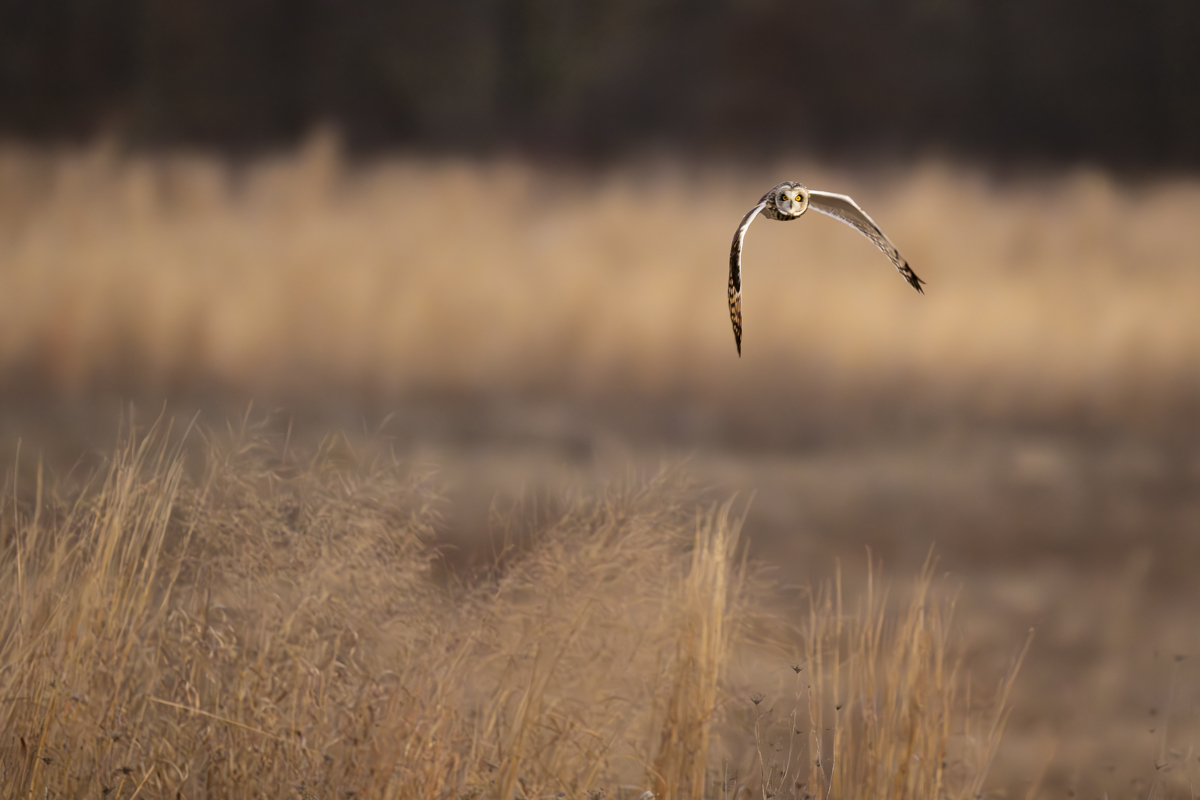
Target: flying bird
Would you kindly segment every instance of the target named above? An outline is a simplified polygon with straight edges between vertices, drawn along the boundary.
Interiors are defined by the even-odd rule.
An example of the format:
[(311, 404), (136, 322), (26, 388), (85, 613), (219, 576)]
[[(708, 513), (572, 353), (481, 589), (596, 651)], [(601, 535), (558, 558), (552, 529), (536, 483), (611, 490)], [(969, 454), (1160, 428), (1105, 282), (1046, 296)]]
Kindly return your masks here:
[(799, 183), (788, 181), (775, 186), (744, 217), (736, 230), (731, 247), (728, 298), (731, 319), (739, 356), (741, 351), (742, 320), (741, 311), (741, 255), (746, 232), (751, 222), (760, 214), (772, 220), (789, 221), (797, 219), (810, 208), (839, 220), (853, 227), (869, 239), (886, 254), (902, 277), (917, 291), (923, 293), (922, 285), (924, 281), (917, 276), (900, 253), (871, 218), (849, 196), (811, 190)]

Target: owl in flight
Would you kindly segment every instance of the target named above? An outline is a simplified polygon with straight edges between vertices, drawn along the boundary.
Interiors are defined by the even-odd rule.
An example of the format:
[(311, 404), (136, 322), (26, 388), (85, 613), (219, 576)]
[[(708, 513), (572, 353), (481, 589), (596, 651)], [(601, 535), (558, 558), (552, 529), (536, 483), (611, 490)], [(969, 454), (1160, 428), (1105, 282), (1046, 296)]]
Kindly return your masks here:
[(887, 255), (898, 271), (913, 288), (922, 293), (922, 281), (913, 271), (897, 249), (868, 215), (848, 196), (810, 190), (802, 184), (788, 181), (781, 183), (765, 194), (756, 206), (747, 213), (736, 230), (731, 247), (728, 298), (731, 319), (739, 356), (741, 349), (742, 319), (741, 312), (741, 254), (746, 231), (753, 219), (761, 213), (769, 219), (781, 221), (795, 220), (811, 208), (852, 226), (869, 239)]

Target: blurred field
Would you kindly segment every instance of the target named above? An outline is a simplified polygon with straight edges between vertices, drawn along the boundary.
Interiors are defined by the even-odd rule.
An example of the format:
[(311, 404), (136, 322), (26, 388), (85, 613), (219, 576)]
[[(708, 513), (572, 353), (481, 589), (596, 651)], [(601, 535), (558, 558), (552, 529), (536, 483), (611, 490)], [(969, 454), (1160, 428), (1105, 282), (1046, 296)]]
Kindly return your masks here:
[[(716, 168), (651, 165), (610, 174), (532, 168), (513, 163), (432, 162), (410, 159), (343, 165), (333, 139), (317, 137), (300, 154), (236, 167), (199, 156), (125, 157), (103, 146), (75, 153), (0, 152), (0, 371), (9, 390), (185, 392), (214, 385), (284, 394), (353, 391), (386, 396), (554, 395), (666, 398), (687, 405), (845, 413), (847, 392), (879, 397), (860, 413), (955, 416), (1149, 421), (1193, 398), (1200, 345), (1194, 308), (1200, 187), (1190, 183), (1119, 186), (1097, 173), (1003, 181), (935, 164), (873, 178), (790, 163), (751, 177)], [(852, 194), (881, 223), (930, 285), (927, 298), (906, 293), (877, 251), (847, 227), (815, 215), (788, 226), (757, 222), (747, 238), (745, 359), (735, 358), (723, 294), (729, 238), (742, 214), (784, 174)]]
[[(855, 679), (871, 619), (911, 644), (911, 598), (955, 614), (937, 631), (964, 656), (955, 695), (937, 695), (955, 736), (970, 715), (988, 712), (1031, 627), (1037, 632), (1011, 695), (1013, 716), (984, 786), (997, 796), (1189, 797), (1200, 756), (1200, 586), (1200, 383), (1199, 182), (1182, 179), (1128, 184), (1094, 171), (1009, 175), (935, 161), (906, 168), (784, 164), (760, 171), (654, 162), (601, 172), (565, 165), (404, 157), (348, 162), (330, 136), (316, 136), (298, 152), (234, 164), (199, 154), (127, 155), (111, 144), (61, 152), (7, 146), (0, 155), (0, 445), (15, 465), (3, 517), (4, 583), (22, 572), (3, 609), (3, 692), (39, 702), (3, 709), (10, 723), (44, 730), (60, 759), (82, 724), (114, 727), (113, 708), (144, 709), (137, 765), (96, 745), (60, 774), (34, 764), (18, 742), (0, 742), (27, 784), (66, 793), (77, 775), (130, 765), (119, 795), (174, 791), (186, 756), (220, 766), (216, 788), (259, 773), (263, 786), (393, 787), (370, 769), (411, 744), (481, 793), (514, 787), (517, 767), (494, 756), (516, 742), (538, 756), (522, 775), (542, 792), (649, 785), (664, 751), (679, 785), (698, 785), (681, 764), (706, 752), (705, 772), (757, 759), (750, 693), (795, 699), (790, 659), (823, 628), (846, 648), (841, 679), (883, 687), (885, 670)], [(741, 214), (784, 176), (856, 197), (929, 283), (925, 297), (912, 292), (865, 239), (817, 214), (786, 226), (759, 220), (746, 237), (744, 357), (737, 359), (725, 305), (728, 243)], [(747, 509), (741, 532), (755, 568), (729, 599), (730, 638), (694, 681), (667, 667), (688, 651), (671, 616), (697, 610), (686, 589), (697, 530), (729, 533), (740, 526), (706, 515), (736, 493)], [(129, 399), (146, 418), (240, 420), (250, 402), (268, 446), (189, 442), (180, 472), (111, 453)], [(721, 698), (708, 742), (675, 740), (665, 720), (704, 706), (705, 691)], [(839, 561), (847, 609), (809, 616), (805, 587), (829, 583)], [(140, 500), (129, 528), (159, 544), (126, 542), (100, 518), (124, 493)], [(896, 580), (891, 605), (867, 603), (866, 547)], [(394, 722), (375, 751), (346, 732), (383, 708)], [(539, 673), (535, 641), (558, 641), (574, 672)], [(681, 461), (693, 484), (669, 487), (628, 478)], [(866, 787), (869, 761), (831, 796), (901, 796)], [(374, 681), (400, 661), (419, 701)], [(89, 710), (78, 713), (58, 683), (92, 681)], [(113, 464), (123, 483), (81, 489), (78, 477)], [(517, 714), (530, 686), (545, 692), (544, 718)], [(786, 716), (780, 701), (758, 738), (773, 748)], [(932, 544), (949, 582), (919, 577)], [(496, 566), (496, 538), (508, 533), (525, 542)], [(117, 632), (98, 609), (121, 608), (136, 627)], [(269, 746), (271, 769), (228, 760)], [(204, 709), (221, 720), (144, 700), (153, 687), (166, 702)], [(37, 453), (46, 458), (43, 499), (37, 502)], [(596, 544), (597, 518), (622, 533)], [(185, 750), (146, 754), (151, 737)], [(178, 549), (190, 519), (199, 550)], [(938, 672), (926, 661), (906, 691)], [(719, 558), (709, 575), (742, 575)], [(338, 659), (355, 638), (361, 662)], [(632, 617), (614, 622), (619, 597)]]

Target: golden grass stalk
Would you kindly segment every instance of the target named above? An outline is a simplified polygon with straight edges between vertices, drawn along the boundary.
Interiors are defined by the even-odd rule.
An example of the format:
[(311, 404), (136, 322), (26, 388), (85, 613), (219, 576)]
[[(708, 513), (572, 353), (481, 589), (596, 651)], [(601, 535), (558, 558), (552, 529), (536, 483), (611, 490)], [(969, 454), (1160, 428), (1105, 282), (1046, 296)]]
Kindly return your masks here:
[(811, 593), (801, 655), (794, 663), (793, 708), (782, 720), (768, 712), (757, 712), (754, 720), (757, 751), (758, 788), (764, 798), (783, 795), (822, 800), (913, 800), (929, 798), (964, 800), (980, 797), (1010, 710), (1009, 693), (1029, 641), (995, 691), (978, 709), (971, 706), (953, 622), (955, 599), (935, 577), (932, 556), (911, 587), (907, 605), (898, 614), (891, 610), (886, 589), (880, 589), (876, 567), (870, 564), (864, 593), (854, 613), (845, 611), (840, 570), (833, 583)]
[(705, 793), (711, 724), (717, 704), (721, 678), (726, 669), (731, 643), (732, 614), (742, 576), (736, 571), (735, 554), (739, 526), (730, 520), (731, 501), (707, 517), (698, 528), (690, 568), (682, 583), (673, 662), (667, 671), (669, 694), (661, 728), (661, 742), (649, 777), (656, 794), (661, 797), (700, 799)]

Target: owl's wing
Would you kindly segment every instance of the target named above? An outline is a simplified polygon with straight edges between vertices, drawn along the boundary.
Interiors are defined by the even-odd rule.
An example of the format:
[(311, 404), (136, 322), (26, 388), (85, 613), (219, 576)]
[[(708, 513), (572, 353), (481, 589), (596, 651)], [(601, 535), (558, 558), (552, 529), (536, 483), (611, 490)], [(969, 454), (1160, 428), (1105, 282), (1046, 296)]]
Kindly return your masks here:
[(749, 225), (758, 214), (765, 208), (767, 201), (766, 197), (746, 214), (736, 230), (731, 247), (730, 260), (730, 269), (728, 287), (728, 300), (731, 320), (739, 357), (742, 328), (741, 305), (741, 258), (744, 238)]
[(899, 272), (911, 286), (919, 292), (923, 293), (922, 285), (924, 281), (917, 276), (900, 253), (871, 218), (848, 196), (818, 191), (810, 191), (810, 207), (820, 212), (852, 226), (869, 239), (889, 258)]

